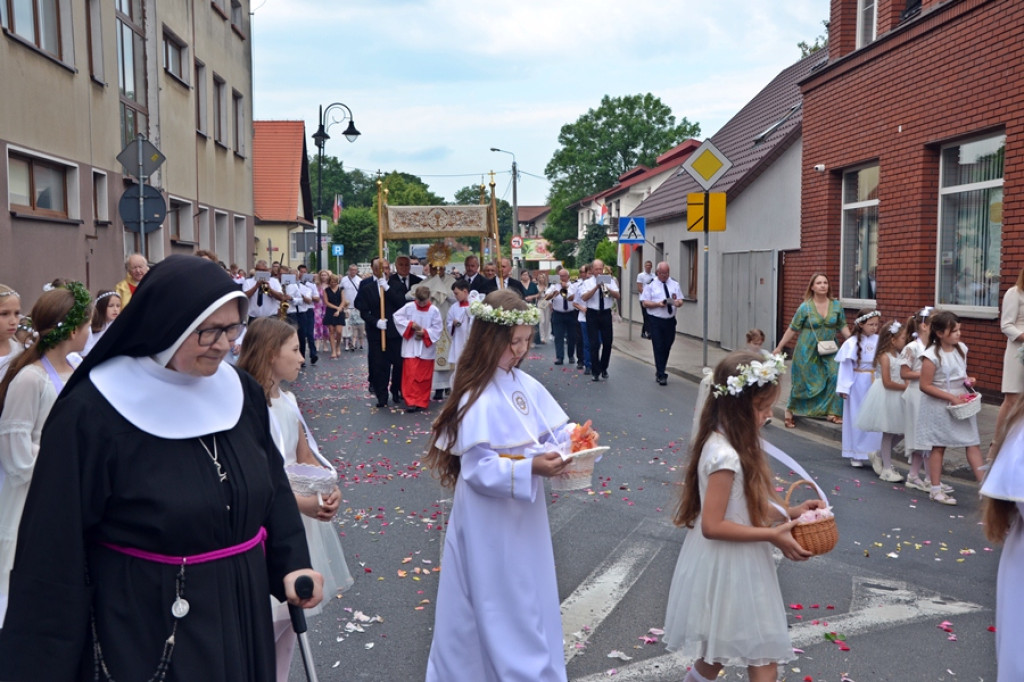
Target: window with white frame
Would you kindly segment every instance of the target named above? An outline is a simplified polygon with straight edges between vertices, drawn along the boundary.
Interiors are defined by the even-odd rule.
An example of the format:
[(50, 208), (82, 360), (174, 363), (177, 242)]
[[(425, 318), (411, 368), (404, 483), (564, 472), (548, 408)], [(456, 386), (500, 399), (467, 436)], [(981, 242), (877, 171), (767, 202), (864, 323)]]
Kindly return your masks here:
[(163, 36), (163, 64), (165, 71), (173, 76), (181, 82), (187, 83), (188, 74), (186, 70), (188, 62), (188, 52), (187, 47), (183, 41), (171, 32), (165, 29)]
[(877, 164), (843, 173), (840, 297), (848, 301), (873, 301), (876, 297), (876, 281), (878, 238), (878, 206), (879, 167)]
[(101, 171), (94, 170), (92, 174), (93, 182), (93, 219), (97, 222), (109, 222), (108, 185), (108, 179), (107, 174)]
[(70, 218), (68, 201), (69, 189), (69, 168), (61, 164), (39, 158), (11, 153), (8, 158), (9, 188), (9, 206), (11, 211), (57, 218)]
[(198, 241), (200, 249), (211, 250), (212, 244), (210, 230), (210, 213), (208, 208), (204, 206), (198, 206), (197, 217)]
[(234, 236), (234, 248), (229, 260), (237, 262), (247, 262), (246, 251), (250, 246), (250, 242), (246, 239), (247, 229), (247, 221), (246, 216), (240, 215), (235, 215), (233, 220)]
[(105, 81), (105, 73), (103, 55), (103, 39), (102, 0), (87, 0), (86, 15), (86, 28), (88, 44), (90, 75), (99, 82)]
[(214, 210), (214, 227), (213, 250), (222, 258), (229, 253), (229, 234), (228, 215), (225, 211)]
[(698, 296), (698, 255), (699, 251), (697, 239), (680, 241), (680, 264), (678, 282), (683, 293), (688, 300), (696, 300)]
[(876, 38), (877, 22), (877, 0), (858, 0), (857, 5), (857, 34), (856, 47), (861, 48), (873, 42)]
[(145, 41), (141, 0), (116, 0), (116, 34), (120, 104), (120, 124), (122, 136), (122, 148), (135, 139), (138, 133), (147, 134), (147, 110)]
[(194, 84), (195, 90), (196, 112), (196, 130), (205, 135), (207, 131), (208, 121), (207, 90), (206, 71), (206, 65), (202, 62), (196, 59), (195, 66), (195, 80)]
[(213, 114), (214, 119), (213, 126), (214, 139), (223, 145), (227, 147), (227, 91), (226, 82), (215, 73), (213, 76), (214, 96), (214, 100), (213, 105), (214, 109)]
[(998, 309), (999, 303), (1005, 133), (942, 147), (940, 165), (937, 303), (943, 306), (963, 306)]
[(170, 239), (174, 241), (194, 242), (194, 235), (192, 206), (190, 202), (172, 196), (169, 200), (167, 215), (164, 223)]
[(245, 119), (244, 100), (242, 94), (233, 89), (232, 94), (233, 141), (233, 148), (236, 153), (244, 156), (245, 152)]

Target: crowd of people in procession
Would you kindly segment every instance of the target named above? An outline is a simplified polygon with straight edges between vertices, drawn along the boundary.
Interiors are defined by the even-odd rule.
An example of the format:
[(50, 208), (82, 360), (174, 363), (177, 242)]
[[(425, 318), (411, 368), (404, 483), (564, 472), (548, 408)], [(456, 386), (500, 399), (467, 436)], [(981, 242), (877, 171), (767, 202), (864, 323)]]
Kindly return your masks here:
[[(457, 277), (446, 271), (446, 258), (427, 264), (419, 276), (410, 257), (374, 258), (366, 275), (351, 265), (344, 276), (258, 261), (250, 272), (218, 262), (215, 254), (203, 251), (150, 266), (139, 253), (126, 260), (126, 279), (91, 296), (80, 282), (51, 281), (26, 317), (16, 290), (0, 287), (0, 679), (287, 679), (293, 647), (285, 602), (310, 608), (352, 584), (338, 534), (330, 525), (340, 501), (334, 465), (323, 456), (287, 384), (321, 355), (367, 350), (367, 383), (379, 409), (391, 404), (416, 413), (441, 400), (425, 463), (454, 495), (427, 680), (566, 680), (559, 605), (542, 479), (562, 473), (574, 423), (543, 386), (519, 368), (532, 343), (554, 343), (554, 365), (573, 364), (594, 382), (607, 379), (619, 285), (600, 260), (581, 266), (575, 280), (567, 269), (515, 278), (508, 258), (482, 264), (471, 254)], [(905, 321), (886, 319), (875, 309), (858, 310), (851, 329), (825, 275), (815, 274), (792, 321), (773, 352), (763, 349), (764, 331), (750, 330), (747, 349), (729, 354), (716, 367), (700, 414), (674, 520), (688, 529), (667, 600), (665, 643), (696, 662), (685, 682), (712, 681), (724, 665), (746, 665), (751, 680), (776, 680), (778, 665), (792, 658), (771, 546), (793, 561), (810, 558), (790, 533), (798, 518), (825, 505), (817, 500), (787, 509), (778, 498), (759, 433), (778, 395), (784, 348), (795, 341), (786, 427), (796, 426), (796, 417), (824, 417), (843, 426), (843, 455), (856, 468), (869, 463), (884, 482), (903, 481), (892, 465), (893, 445), (902, 437), (911, 468), (904, 486), (925, 491), (937, 504), (957, 504), (941, 476), (945, 447), (963, 447), (986, 496), (986, 533), (1005, 544), (997, 600), (1000, 633), (1019, 630), (1024, 538), (1021, 521), (1024, 391), (1024, 270), (1004, 301), (1002, 327), (1008, 338), (1000, 422), (985, 464), (970, 404), (977, 401), (956, 314), (925, 307)], [(635, 287), (654, 358), (656, 384), (664, 387), (683, 294), (667, 263), (646, 262)], [(1020, 679), (1024, 669), (1000, 634), (1000, 680)], [(296, 579), (313, 578), (313, 596), (296, 594)], [(507, 540), (497, 553), (488, 539), (497, 533)], [(67, 515), (51, 513), (56, 498)]]

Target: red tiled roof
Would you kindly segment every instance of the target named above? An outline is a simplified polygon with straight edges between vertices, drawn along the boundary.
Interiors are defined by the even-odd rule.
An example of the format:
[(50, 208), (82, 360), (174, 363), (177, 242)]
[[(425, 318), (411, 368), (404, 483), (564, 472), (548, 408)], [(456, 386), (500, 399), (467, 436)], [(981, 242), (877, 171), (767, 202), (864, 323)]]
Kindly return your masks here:
[[(816, 52), (784, 70), (750, 101), (711, 138), (712, 142), (734, 164), (711, 189), (715, 192), (725, 192), (729, 200), (734, 199), (792, 144), (799, 138), (802, 118), (802, 98), (798, 84), (821, 62), (828, 59)], [(639, 205), (631, 214), (644, 216), (648, 221), (658, 221), (686, 215), (687, 193), (704, 191), (686, 172), (673, 175)]]
[[(254, 213), (257, 222), (269, 222), (313, 224), (312, 206), (305, 141), (304, 121), (254, 121), (253, 148)], [(298, 205), (300, 193), (304, 196), (303, 206)]]
[(538, 219), (551, 211), (551, 206), (518, 206), (518, 223), (529, 223)]
[(617, 195), (630, 187), (663, 173), (684, 163), (691, 153), (699, 147), (702, 142), (692, 139), (688, 139), (658, 156), (656, 160), (657, 164), (654, 168), (649, 168), (639, 165), (619, 176), (617, 183), (610, 188), (581, 199), (569, 207), (578, 207), (583, 206), (592, 201)]

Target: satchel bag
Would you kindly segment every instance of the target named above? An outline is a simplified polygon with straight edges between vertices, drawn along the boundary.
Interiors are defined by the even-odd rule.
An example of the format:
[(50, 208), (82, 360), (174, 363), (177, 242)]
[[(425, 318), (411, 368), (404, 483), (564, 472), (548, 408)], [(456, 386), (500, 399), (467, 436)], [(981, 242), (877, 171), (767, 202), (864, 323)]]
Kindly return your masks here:
[(821, 340), (818, 338), (813, 324), (811, 324), (811, 330), (817, 342), (817, 352), (819, 356), (828, 356), (837, 353), (839, 349), (837, 344), (834, 339), (825, 340)]

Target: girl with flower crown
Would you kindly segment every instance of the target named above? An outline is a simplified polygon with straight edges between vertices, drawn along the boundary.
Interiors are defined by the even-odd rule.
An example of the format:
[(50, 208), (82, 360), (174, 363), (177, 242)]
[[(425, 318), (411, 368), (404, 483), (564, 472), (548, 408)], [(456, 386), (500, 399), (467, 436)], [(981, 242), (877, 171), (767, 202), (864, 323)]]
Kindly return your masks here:
[(903, 403), (903, 394), (907, 386), (900, 376), (901, 369), (897, 357), (906, 344), (906, 329), (898, 320), (884, 325), (879, 335), (875, 355), (875, 361), (879, 377), (868, 389), (856, 421), (857, 429), (868, 432), (878, 432), (882, 434), (880, 451), (868, 453), (876, 475), (884, 482), (899, 482), (904, 479), (893, 469), (891, 459), (892, 446), (898, 435), (904, 432)]
[(875, 354), (881, 318), (877, 310), (861, 309), (854, 322), (852, 336), (845, 341), (836, 356), (836, 360), (839, 365), (836, 392), (843, 399), (842, 456), (849, 459), (852, 467), (863, 467), (869, 460), (872, 452), (877, 453), (881, 446), (881, 433), (865, 431), (857, 427), (857, 419), (869, 389), (874, 379)]
[(0, 384), (0, 459), (5, 475), (0, 492), (0, 628), (3, 623), (9, 591), (9, 580), (14, 558), (18, 529), (38, 453), (42, 428), (59, 393), (74, 370), (67, 356), (82, 351), (88, 338), (92, 304), (88, 291), (79, 282), (71, 282), (62, 287), (53, 288), (43, 293), (32, 308), (31, 316), (34, 326), (31, 345), (13, 361)]
[(566, 678), (560, 608), (543, 479), (560, 474), (566, 465), (561, 453), (570, 440), (572, 426), (562, 408), (539, 382), (517, 368), (528, 351), (540, 313), (509, 289), (501, 289), (470, 305), (473, 321), (467, 346), (474, 350), (461, 356), (451, 395), (433, 425), (429, 452), (424, 461), (445, 487), (454, 488), (454, 499), (445, 541), (433, 638), (426, 673), (426, 682), (529, 680), (533, 682), (564, 682)]
[(15, 337), (21, 317), (21, 304), (19, 295), (14, 289), (0, 283), (0, 380), (2, 380), (12, 360), (18, 356), (23, 349), (22, 344), (18, 343)]
[(95, 299), (89, 338), (84, 349), (81, 354), (83, 358), (93, 348), (120, 313), (121, 309), (121, 298), (114, 290), (103, 290), (98, 293)]
[(678, 526), (689, 528), (679, 555), (668, 596), (664, 640), (669, 650), (696, 661), (683, 682), (712, 682), (724, 666), (746, 666), (750, 682), (776, 682), (778, 665), (794, 658), (771, 546), (776, 546), (788, 558), (799, 562), (812, 556), (794, 539), (791, 530), (800, 514), (826, 505), (816, 498), (786, 510), (775, 492), (772, 473), (760, 439), (760, 430), (770, 417), (773, 404), (779, 395), (778, 377), (785, 370), (783, 355), (766, 358), (748, 351), (736, 351), (726, 356), (713, 370), (713, 394), (705, 401), (686, 471), (681, 496), (673, 521)]

